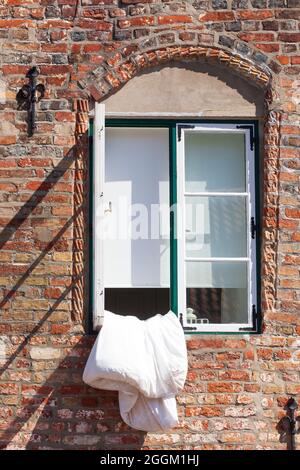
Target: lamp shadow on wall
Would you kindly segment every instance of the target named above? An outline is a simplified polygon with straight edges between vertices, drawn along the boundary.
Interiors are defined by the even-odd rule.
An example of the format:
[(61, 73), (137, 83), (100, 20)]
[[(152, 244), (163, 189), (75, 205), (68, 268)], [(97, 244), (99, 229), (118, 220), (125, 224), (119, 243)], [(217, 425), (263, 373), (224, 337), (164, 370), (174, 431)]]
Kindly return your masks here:
[[(58, 298), (54, 299), (50, 307), (41, 318), (39, 310), (35, 310), (38, 314), (35, 320), (24, 321), (23, 310), (19, 319), (15, 314), (12, 322), (20, 327), (11, 333), (10, 304), (18, 294), (24, 283), (52, 250), (57, 249), (78, 216), (88, 206), (85, 204), (67, 220), (52, 239), (37, 247), (41, 252), (30, 265), (26, 266), (20, 277), (12, 287), (3, 289), (4, 295), (0, 302), (2, 333), (9, 342), (9, 352), (4, 359), (0, 359), (0, 380), (9, 383), (7, 401), (3, 402), (0, 411), (2, 422), (0, 429), (0, 449), (85, 449), (90, 450), (121, 449), (140, 449), (143, 445), (145, 433), (134, 430), (123, 423), (119, 414), (117, 393), (93, 389), (82, 382), (83, 369), (95, 338), (94, 336), (85, 336), (71, 319), (61, 323), (63, 334), (52, 334), (50, 328), (52, 315), (60, 310), (62, 302), (71, 298), (71, 294), (76, 280), (70, 275), (70, 281)], [(74, 146), (69, 152), (50, 173), (7, 225), (0, 234), (0, 249), (6, 248), (7, 244), (22, 225), (31, 215), (74, 163), (76, 154)], [(43, 358), (31, 362), (30, 355), (32, 349), (43, 345), (53, 348), (52, 351), (57, 351), (54, 358)], [(47, 334), (52, 336), (52, 342), (47, 345)], [(16, 272), (12, 263), (12, 274)], [(86, 269), (79, 276), (86, 274)], [(55, 356), (62, 353), (61, 357)]]

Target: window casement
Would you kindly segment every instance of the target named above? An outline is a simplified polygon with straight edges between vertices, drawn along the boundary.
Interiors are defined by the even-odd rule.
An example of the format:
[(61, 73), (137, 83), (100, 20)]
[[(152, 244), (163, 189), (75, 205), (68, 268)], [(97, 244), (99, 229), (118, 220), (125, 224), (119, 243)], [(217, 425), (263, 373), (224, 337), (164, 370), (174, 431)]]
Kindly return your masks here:
[(136, 315), (143, 318), (170, 310), (177, 314), (187, 333), (215, 332), (234, 333), (257, 330), (258, 291), (257, 278), (257, 187), (255, 175), (255, 161), (257, 153), (257, 129), (255, 121), (203, 122), (199, 120), (133, 119), (119, 119), (105, 120), (104, 104), (96, 104), (93, 126), (92, 193), (93, 219), (92, 281), (93, 327), (96, 331), (102, 323), (105, 309), (124, 315)]

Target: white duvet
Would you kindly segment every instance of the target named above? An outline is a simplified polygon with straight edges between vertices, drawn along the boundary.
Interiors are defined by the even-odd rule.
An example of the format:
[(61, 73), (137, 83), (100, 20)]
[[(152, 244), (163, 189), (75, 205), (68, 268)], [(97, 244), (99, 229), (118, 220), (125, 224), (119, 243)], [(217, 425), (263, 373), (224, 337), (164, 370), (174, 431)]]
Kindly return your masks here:
[(125, 423), (134, 428), (145, 431), (164, 431), (178, 424), (178, 417), (175, 396), (184, 386), (187, 370), (187, 353), (184, 332), (176, 315), (171, 311), (164, 315), (157, 315), (147, 320), (143, 321), (133, 316), (122, 316), (105, 310), (104, 322), (86, 364), (83, 375), (83, 381), (96, 389), (115, 390), (119, 392), (119, 400), (120, 414)]

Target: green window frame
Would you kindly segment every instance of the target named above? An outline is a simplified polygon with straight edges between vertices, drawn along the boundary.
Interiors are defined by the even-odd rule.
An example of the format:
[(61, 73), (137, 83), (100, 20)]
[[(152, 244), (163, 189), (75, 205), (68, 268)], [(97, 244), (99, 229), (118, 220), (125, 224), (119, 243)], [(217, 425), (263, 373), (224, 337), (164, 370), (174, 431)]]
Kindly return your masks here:
[[(253, 323), (251, 327), (247, 328), (241, 328), (240, 331), (193, 331), (195, 330), (184, 325), (184, 329), (187, 334), (230, 334), (261, 333), (261, 313), (260, 308), (261, 294), (260, 271), (260, 205), (259, 159), (259, 126), (257, 120), (244, 120), (230, 119), (225, 120), (203, 119), (153, 119), (119, 118), (109, 119), (105, 119), (105, 128), (110, 127), (136, 127), (159, 128), (167, 128), (169, 132), (169, 164), (170, 190), (169, 195), (171, 207), (177, 204), (177, 126), (181, 124), (183, 128), (190, 125), (211, 124), (230, 124), (243, 127), (248, 128), (251, 133), (251, 139), (254, 144), (255, 188), (255, 195), (256, 205), (255, 209), (256, 237), (256, 270), (257, 274), (256, 283), (257, 292), (256, 297), (256, 308), (253, 314)], [(178, 241), (176, 237), (176, 214), (170, 210), (170, 308), (177, 316), (180, 315), (178, 304)], [(91, 119), (89, 129), (89, 190), (90, 198), (89, 202), (90, 234), (90, 240), (93, 240), (93, 214), (95, 207), (95, 202), (93, 192), (95, 147), (94, 128), (94, 119)], [(90, 243), (89, 255), (90, 261), (89, 278), (90, 294), (88, 328), (89, 333), (96, 333), (93, 324), (93, 312), (95, 301), (95, 291), (93, 288), (95, 282), (94, 275), (94, 244)]]

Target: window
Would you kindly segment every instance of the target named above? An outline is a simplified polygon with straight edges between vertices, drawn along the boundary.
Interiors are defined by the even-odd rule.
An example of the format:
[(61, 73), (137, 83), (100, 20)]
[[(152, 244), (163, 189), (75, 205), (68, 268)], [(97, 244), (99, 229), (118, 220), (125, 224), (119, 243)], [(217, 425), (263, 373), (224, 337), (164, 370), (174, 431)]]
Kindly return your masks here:
[(104, 106), (97, 104), (95, 112), (93, 138), (93, 287), (94, 328), (98, 328), (105, 309), (124, 315), (135, 315), (144, 318), (171, 310), (178, 314), (185, 330), (190, 333), (255, 331), (257, 304), (256, 244), (255, 167), (255, 143), (256, 127), (254, 122), (209, 123), (168, 120), (110, 120), (105, 123)]

